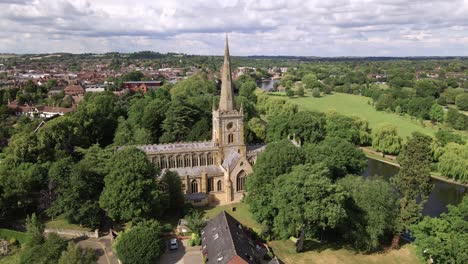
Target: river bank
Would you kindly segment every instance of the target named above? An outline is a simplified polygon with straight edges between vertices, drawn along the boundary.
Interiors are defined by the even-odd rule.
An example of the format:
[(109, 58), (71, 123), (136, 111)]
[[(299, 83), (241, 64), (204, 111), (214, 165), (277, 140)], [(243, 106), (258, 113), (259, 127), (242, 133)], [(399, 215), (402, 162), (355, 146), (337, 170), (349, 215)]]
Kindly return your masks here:
[[(368, 158), (375, 159), (388, 164), (391, 165), (395, 166), (399, 168), (401, 167), (398, 163), (395, 156), (390, 155), (386, 155), (371, 148), (367, 147), (360, 147), (361, 150), (365, 153)], [(431, 171), (431, 178), (448, 183), (457, 185), (465, 187), (468, 187), (468, 183), (463, 183), (449, 178), (438, 174), (438, 172)]]

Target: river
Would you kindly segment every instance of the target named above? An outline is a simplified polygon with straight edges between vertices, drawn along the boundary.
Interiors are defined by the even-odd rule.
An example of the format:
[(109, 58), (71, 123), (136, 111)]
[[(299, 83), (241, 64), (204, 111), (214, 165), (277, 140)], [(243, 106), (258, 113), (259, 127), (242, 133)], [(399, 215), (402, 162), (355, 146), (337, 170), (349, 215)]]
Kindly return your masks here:
[[(434, 188), (428, 198), (428, 200), (424, 206), (423, 211), (423, 215), (427, 216), (436, 217), (442, 213), (447, 211), (447, 205), (451, 204), (456, 205), (460, 203), (466, 193), (468, 193), (468, 188), (463, 186), (444, 182), (436, 179), (431, 179), (434, 184)], [(387, 180), (398, 173), (399, 169), (398, 167), (383, 162), (378, 160), (369, 159), (368, 166), (363, 174), (366, 177), (376, 175), (382, 176)]]
[(274, 83), (276, 83), (280, 81), (279, 79), (270, 79), (268, 80), (263, 80), (261, 84), (260, 88), (265, 91), (270, 91), (274, 89)]

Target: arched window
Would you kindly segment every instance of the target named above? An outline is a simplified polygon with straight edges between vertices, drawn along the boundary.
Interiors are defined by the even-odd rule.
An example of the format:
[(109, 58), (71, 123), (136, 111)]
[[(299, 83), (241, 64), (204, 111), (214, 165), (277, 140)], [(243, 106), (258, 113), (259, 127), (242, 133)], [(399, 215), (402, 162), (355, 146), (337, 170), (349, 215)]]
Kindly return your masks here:
[(194, 180), (191, 181), (191, 193), (198, 193), (198, 181), (194, 179)]
[(199, 166), (198, 161), (198, 156), (197, 154), (193, 154), (192, 157), (192, 166)]
[(207, 156), (207, 165), (213, 165), (213, 157), (211, 153), (208, 153)]
[(217, 183), (217, 191), (222, 191), (222, 180), (218, 180)]
[(234, 135), (233, 134), (229, 134), (228, 137), (228, 144), (234, 143)]
[(208, 192), (210, 192), (214, 191), (214, 178), (208, 178)]
[(206, 166), (206, 155), (204, 152), (202, 155), (201, 153), (200, 160), (200, 166)]
[(169, 159), (169, 168), (175, 168), (176, 166), (176, 157), (172, 156), (170, 156)]
[(242, 171), (237, 175), (236, 184), (236, 190), (237, 192), (244, 191), (245, 183), (245, 179), (246, 173), (243, 171)]
[(190, 161), (191, 157), (190, 155), (185, 155), (185, 162), (184, 166), (186, 167), (190, 167), (191, 165)]
[(177, 158), (177, 167), (179, 168), (184, 167), (184, 157), (181, 155), (180, 154)]

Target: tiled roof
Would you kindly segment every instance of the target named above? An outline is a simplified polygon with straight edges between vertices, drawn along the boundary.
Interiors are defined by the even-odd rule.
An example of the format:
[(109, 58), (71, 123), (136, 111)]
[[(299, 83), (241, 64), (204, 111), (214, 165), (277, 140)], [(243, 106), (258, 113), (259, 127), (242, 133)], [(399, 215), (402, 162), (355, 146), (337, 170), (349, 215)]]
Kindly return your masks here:
[(232, 261), (238, 263), (249, 263), (253, 264), (258, 262), (263, 256), (265, 252), (265, 249), (257, 246), (249, 236), (244, 227), (239, 222), (226, 212), (224, 210), (208, 222), (206, 227), (202, 231), (202, 252), (207, 255), (207, 263), (226, 264)]

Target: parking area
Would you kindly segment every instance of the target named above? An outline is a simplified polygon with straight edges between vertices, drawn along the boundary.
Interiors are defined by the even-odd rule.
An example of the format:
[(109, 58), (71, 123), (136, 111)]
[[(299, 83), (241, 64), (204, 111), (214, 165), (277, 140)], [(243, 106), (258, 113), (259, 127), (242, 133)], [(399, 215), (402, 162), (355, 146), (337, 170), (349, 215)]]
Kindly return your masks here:
[(188, 247), (187, 244), (188, 240), (178, 241), (179, 247), (177, 250), (167, 250), (161, 257), (159, 263), (164, 264), (203, 264), (201, 251), (199, 246), (195, 247)]

